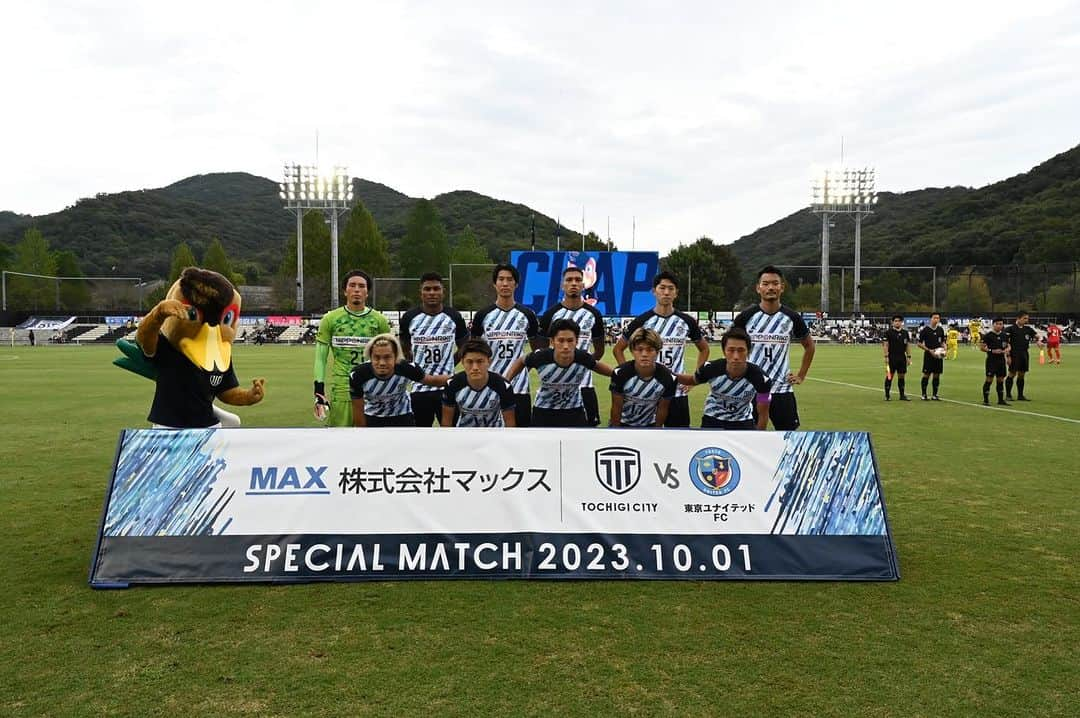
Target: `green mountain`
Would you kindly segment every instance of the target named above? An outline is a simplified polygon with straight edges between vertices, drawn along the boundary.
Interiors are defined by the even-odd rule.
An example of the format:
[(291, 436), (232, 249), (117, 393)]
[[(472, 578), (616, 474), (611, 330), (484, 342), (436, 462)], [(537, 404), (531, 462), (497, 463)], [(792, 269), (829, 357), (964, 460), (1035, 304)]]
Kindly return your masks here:
[[(936, 188), (900, 193), (881, 192), (875, 212), (862, 220), (862, 260), (864, 265), (929, 265), (940, 266), (1031, 264), (1080, 261), (1080, 145), (1016, 176), (978, 189), (959, 187)], [(820, 265), (821, 219), (805, 208), (738, 240), (730, 246), (747, 275), (764, 264), (791, 265)], [(834, 219), (836, 227), (830, 232), (830, 262), (834, 265), (854, 263), (854, 227), (852, 218), (836, 215)]]

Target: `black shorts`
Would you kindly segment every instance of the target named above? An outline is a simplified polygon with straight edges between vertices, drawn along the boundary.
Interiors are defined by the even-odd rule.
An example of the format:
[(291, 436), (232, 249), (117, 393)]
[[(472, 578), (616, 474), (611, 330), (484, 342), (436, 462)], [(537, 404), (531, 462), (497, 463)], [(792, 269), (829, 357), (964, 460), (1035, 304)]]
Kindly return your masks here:
[(527, 427), (531, 426), (531, 417), (532, 413), (531, 398), (531, 394), (526, 393), (522, 394), (515, 394), (516, 403), (515, 406), (515, 418), (517, 427)]
[(1011, 355), (1011, 364), (1009, 368), (1009, 372), (1025, 372), (1029, 371), (1030, 365), (1030, 356), (1028, 352), (1024, 352), (1022, 353), (1016, 353)]
[(888, 359), (888, 365), (890, 372), (898, 374), (906, 374), (908, 366), (906, 354), (899, 357), (890, 356)]
[(1005, 360), (1003, 356), (999, 355), (995, 357), (987, 357), (985, 364), (985, 373), (988, 377), (992, 376), (1001, 378), (1006, 376), (1007, 369)]
[(415, 427), (415, 416), (411, 413), (387, 417), (375, 416), (365, 414), (365, 420), (368, 427), (376, 428), (385, 427)]
[(438, 422), (441, 426), (443, 391), (431, 391), (419, 392), (411, 392), (410, 397), (415, 418), (415, 426), (422, 427), (431, 427), (433, 423)]
[[(775, 430), (793, 431), (798, 429), (801, 422), (798, 414), (796, 398), (794, 392), (783, 392), (785, 393), (772, 394), (769, 409), (769, 420)], [(755, 423), (757, 416), (755, 401), (754, 409)]]
[(690, 426), (689, 396), (678, 396), (670, 400), (667, 418), (664, 424), (664, 427), (681, 428)]
[(572, 409), (549, 409), (537, 407), (532, 409), (532, 427), (584, 427), (588, 426), (584, 408), (580, 407)]
[(701, 428), (706, 429), (739, 430), (752, 430), (756, 429), (756, 424), (755, 420), (751, 419), (735, 421), (718, 419), (709, 415), (702, 415)]
[(594, 387), (582, 387), (581, 392), (586, 418), (587, 426), (599, 426), (600, 421), (599, 416), (599, 410), (597, 393)]
[(935, 357), (930, 351), (924, 351), (923, 364), (922, 370), (924, 374), (939, 374), (943, 373), (943, 358)]

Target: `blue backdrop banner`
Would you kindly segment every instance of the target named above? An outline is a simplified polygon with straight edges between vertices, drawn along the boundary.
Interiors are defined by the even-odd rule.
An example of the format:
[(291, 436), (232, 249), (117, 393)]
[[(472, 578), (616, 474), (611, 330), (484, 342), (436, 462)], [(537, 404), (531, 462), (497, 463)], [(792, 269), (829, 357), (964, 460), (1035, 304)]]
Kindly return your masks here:
[(571, 266), (582, 268), (584, 277), (584, 300), (596, 307), (603, 316), (634, 316), (654, 307), (655, 301), (652, 292), (652, 280), (658, 270), (659, 258), (656, 252), (513, 251), (511, 255), (511, 262), (519, 271), (521, 278), (516, 295), (517, 300), (540, 314), (561, 299), (562, 271)]

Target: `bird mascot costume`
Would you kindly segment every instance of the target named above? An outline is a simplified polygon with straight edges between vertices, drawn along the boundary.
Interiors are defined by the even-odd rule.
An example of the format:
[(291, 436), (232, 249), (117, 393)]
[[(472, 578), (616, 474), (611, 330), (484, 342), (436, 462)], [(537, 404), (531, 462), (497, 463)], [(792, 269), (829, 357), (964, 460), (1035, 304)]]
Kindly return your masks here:
[(125, 356), (114, 360), (115, 364), (155, 381), (155, 394), (148, 418), (155, 426), (165, 428), (200, 428), (240, 425), (236, 415), (214, 406), (215, 397), (228, 405), (241, 406), (256, 404), (264, 398), (264, 378), (254, 379), (250, 388), (241, 388), (232, 366), (231, 350), (239, 318), (241, 297), (230, 282), (219, 273), (189, 266), (172, 286), (164, 299), (152, 308), (138, 325), (135, 343), (121, 340), (116, 343)]

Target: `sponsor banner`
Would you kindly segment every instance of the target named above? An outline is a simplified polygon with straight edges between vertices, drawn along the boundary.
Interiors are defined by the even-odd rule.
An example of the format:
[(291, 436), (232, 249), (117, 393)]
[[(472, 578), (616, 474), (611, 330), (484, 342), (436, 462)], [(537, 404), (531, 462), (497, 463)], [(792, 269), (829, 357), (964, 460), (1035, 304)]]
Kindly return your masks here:
[(141, 320), (141, 316), (129, 315), (125, 315), (121, 316), (105, 316), (105, 324), (111, 327), (116, 327), (124, 325), (130, 322), (132, 323), (136, 323)]
[(303, 323), (303, 317), (299, 316), (272, 315), (266, 317), (266, 323), (275, 326), (288, 326), (299, 325)]
[(19, 325), (18, 328), (28, 330), (41, 330), (50, 331), (61, 330), (66, 328), (75, 322), (76, 317), (71, 316), (69, 317), (32, 317)]
[(515, 296), (518, 301), (534, 310), (538, 315), (561, 300), (562, 270), (572, 266), (581, 268), (583, 275), (583, 297), (586, 303), (594, 306), (604, 316), (635, 316), (654, 307), (655, 299), (652, 293), (652, 280), (658, 270), (659, 261), (657, 252), (512, 251), (511, 262), (519, 271), (521, 278)]
[(898, 572), (868, 433), (855, 432), (719, 432), (699, 430), (402, 429), (212, 429), (176, 431), (126, 430), (121, 439), (89, 581), (97, 588), (151, 582), (378, 580), (411, 578), (898, 579)]

